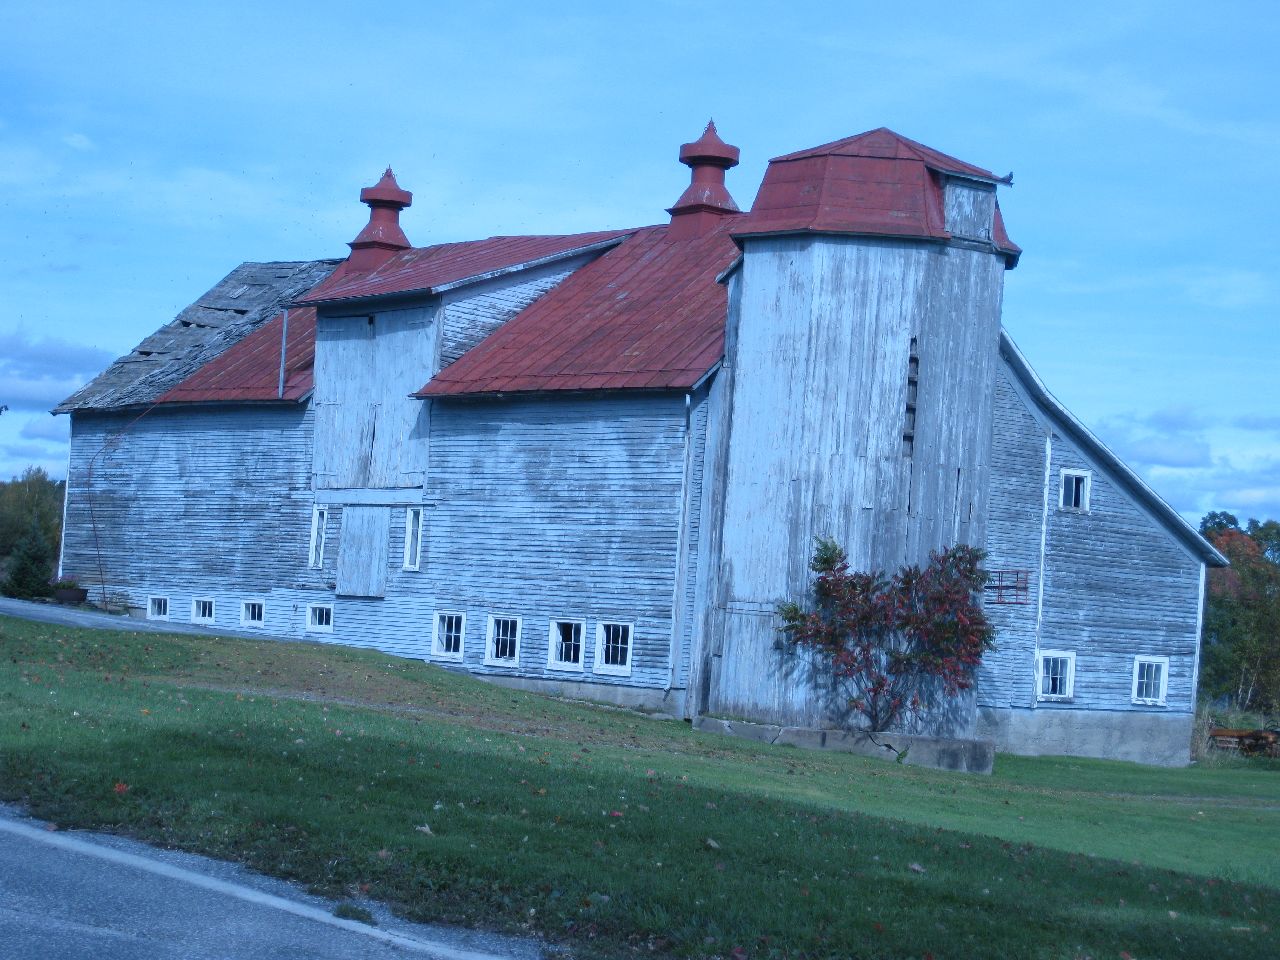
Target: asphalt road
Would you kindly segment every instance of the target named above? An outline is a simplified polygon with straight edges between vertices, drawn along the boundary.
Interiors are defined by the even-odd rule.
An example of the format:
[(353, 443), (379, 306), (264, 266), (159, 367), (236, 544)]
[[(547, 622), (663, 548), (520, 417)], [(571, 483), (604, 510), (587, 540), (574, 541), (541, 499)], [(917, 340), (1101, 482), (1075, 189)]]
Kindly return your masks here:
[(11, 807), (0, 804), (0, 958), (7, 960), (160, 960), (374, 960), (416, 958), (447, 960), (536, 960), (543, 955), (536, 943), (481, 933), (397, 921), (376, 904), (362, 903), (377, 919), (376, 927), (333, 916), (334, 902), (308, 895), (295, 885), (253, 874), (234, 865), (180, 852), (157, 850), (123, 838), (80, 831), (50, 831), (45, 824), (22, 817)]

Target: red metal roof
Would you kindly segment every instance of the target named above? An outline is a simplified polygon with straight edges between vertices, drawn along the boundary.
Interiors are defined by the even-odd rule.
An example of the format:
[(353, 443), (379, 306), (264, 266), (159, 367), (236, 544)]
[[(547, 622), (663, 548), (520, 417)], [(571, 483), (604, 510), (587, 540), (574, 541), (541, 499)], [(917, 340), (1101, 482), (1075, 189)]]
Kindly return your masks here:
[[(943, 154), (884, 128), (771, 160), (750, 213), (738, 222), (735, 237), (804, 231), (946, 239), (943, 185), (935, 173), (955, 174), (997, 183), (1009, 182), (984, 169)], [(1008, 238), (998, 214), (992, 230), (1002, 250), (1016, 259), (1017, 248)]]
[(712, 231), (689, 239), (672, 239), (666, 226), (644, 228), (565, 280), (432, 379), (417, 395), (431, 397), (569, 390), (688, 388), (700, 380), (722, 355), (727, 308), (726, 289), (715, 279), (739, 254), (729, 230), (739, 217), (729, 216)]
[(298, 308), (289, 311), (286, 350), (286, 370), (284, 396), (279, 397), (280, 348), (284, 315), (279, 314), (157, 399), (159, 403), (272, 401), (278, 400), (299, 401), (313, 390), (313, 373), (315, 338), (315, 308)]
[(421, 248), (412, 248), (396, 254), (370, 273), (357, 273), (343, 266), (299, 300), (300, 304), (316, 304), (401, 293), (424, 291), (624, 237), (633, 230), (618, 230), (555, 236), (499, 236), (483, 240), (444, 244)]

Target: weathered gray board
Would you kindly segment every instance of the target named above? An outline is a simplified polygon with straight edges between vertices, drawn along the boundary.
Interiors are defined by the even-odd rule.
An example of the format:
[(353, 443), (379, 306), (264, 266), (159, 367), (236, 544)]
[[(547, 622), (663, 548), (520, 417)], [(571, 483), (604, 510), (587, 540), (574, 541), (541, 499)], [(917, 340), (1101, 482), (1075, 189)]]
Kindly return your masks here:
[[(803, 660), (782, 655), (775, 607), (780, 601), (804, 596), (812, 580), (808, 565), (816, 535), (835, 536), (857, 569), (893, 569), (905, 562), (924, 562), (930, 550), (956, 542), (984, 542), (994, 376), (1005, 259), (991, 248), (858, 238), (810, 237), (747, 238), (742, 267), (730, 280), (731, 309), (723, 375), (727, 377), (717, 483), (724, 491), (717, 558), (708, 707), (713, 712), (784, 724), (822, 726), (832, 722), (828, 690), (814, 686)], [(947, 720), (947, 733), (963, 736), (972, 720), (972, 706)], [(912, 342), (919, 360), (914, 417), (909, 414)]]
[[(1000, 504), (989, 519), (988, 568), (1030, 571), (1029, 604), (987, 604), (987, 612), (997, 630), (997, 649), (986, 657), (979, 675), (980, 728), (1003, 748), (1023, 753), (1047, 752), (1120, 757), (1166, 763), (1187, 762), (1194, 705), (1203, 560), (1148, 511), (1105, 464), (1065, 437), (1066, 425), (1022, 383), (1011, 365), (1002, 361), (996, 384), (996, 436), (993, 453), (993, 502)], [(1040, 700), (1037, 695), (1036, 657), (1043, 649), (1075, 654), (1074, 690), (1071, 700)], [(1164, 705), (1132, 702), (1132, 681), (1135, 655), (1169, 657), (1168, 690)], [(1059, 509), (1062, 469), (1090, 471), (1089, 511)]]
[(341, 537), (338, 555), (336, 591), (337, 596), (379, 598), (384, 596), (386, 591), (391, 518), (392, 508), (384, 506), (364, 506), (348, 505), (342, 510)]

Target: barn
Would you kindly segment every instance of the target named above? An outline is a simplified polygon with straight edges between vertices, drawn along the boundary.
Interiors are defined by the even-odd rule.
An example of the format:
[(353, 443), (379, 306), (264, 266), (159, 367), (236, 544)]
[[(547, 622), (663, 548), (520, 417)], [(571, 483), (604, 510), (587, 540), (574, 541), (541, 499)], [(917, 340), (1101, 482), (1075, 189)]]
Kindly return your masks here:
[(1053, 397), (1000, 325), (1003, 278), (1022, 253), (1006, 233), (996, 194), (1004, 179), (883, 128), (771, 160), (750, 211), (740, 211), (725, 183), (740, 154), (712, 126), (678, 153), (692, 180), (660, 225), (569, 235), (511, 236), (413, 248), (399, 221), (412, 199), (390, 171), (359, 195), (370, 216), (344, 260), (245, 264), (57, 408), (73, 424), (61, 570), (142, 617), (376, 647), (512, 685), (686, 717), (723, 716), (818, 729), (834, 722), (833, 704), (779, 650), (777, 602), (806, 592), (812, 538), (836, 536), (858, 567), (892, 568), (959, 541), (986, 547), (992, 580), (984, 604), (999, 633), (972, 695), (927, 723), (929, 732), (957, 738), (988, 737), (1010, 752), (1083, 754), (1171, 764), (1188, 762), (1206, 566), (1226, 561)]

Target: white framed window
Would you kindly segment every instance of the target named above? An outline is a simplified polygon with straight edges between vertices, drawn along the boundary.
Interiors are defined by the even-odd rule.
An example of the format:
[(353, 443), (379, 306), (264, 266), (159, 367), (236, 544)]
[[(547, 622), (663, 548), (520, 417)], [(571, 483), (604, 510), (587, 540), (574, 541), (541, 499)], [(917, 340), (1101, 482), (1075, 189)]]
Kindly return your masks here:
[(326, 542), (328, 507), (317, 506), (314, 508), (309, 551), (309, 566), (314, 569), (323, 567)]
[(465, 612), (439, 611), (435, 615), (432, 644), (432, 652), (434, 656), (443, 659), (462, 661), (464, 654), (465, 628), (466, 618)]
[(168, 597), (162, 596), (150, 596), (148, 599), (147, 612), (147, 619), (165, 621), (169, 620), (169, 601)]
[(625, 676), (630, 676), (632, 669), (633, 627), (631, 623), (602, 621), (596, 627), (595, 659), (593, 669), (595, 673)]
[(244, 627), (263, 627), (265, 623), (265, 600), (255, 598), (243, 600), (241, 604), (240, 625)]
[(333, 604), (323, 603), (311, 603), (307, 605), (306, 632), (321, 633), (333, 633)]
[(192, 598), (191, 607), (191, 622), (199, 624), (213, 624), (215, 620), (215, 599), (204, 597)]
[(1169, 658), (1165, 656), (1147, 656), (1139, 655), (1134, 658), (1131, 698), (1134, 703), (1153, 705), (1164, 705), (1166, 700), (1169, 666)]
[(548, 665), (549, 669), (583, 672), (585, 622), (580, 620), (556, 619), (549, 622), (548, 649)]
[(521, 630), (521, 617), (488, 615), (488, 620), (484, 663), (491, 665), (514, 666), (519, 663), (519, 654)]
[(1090, 506), (1091, 471), (1065, 468), (1060, 471), (1060, 496), (1059, 509), (1063, 511), (1082, 512), (1089, 512)]
[(406, 511), (404, 540), (403, 569), (415, 571), (420, 569), (423, 512), (422, 507), (408, 507)]
[(1037, 654), (1037, 699), (1043, 701), (1061, 701), (1070, 700), (1074, 695), (1075, 653), (1071, 651), (1043, 650)]

